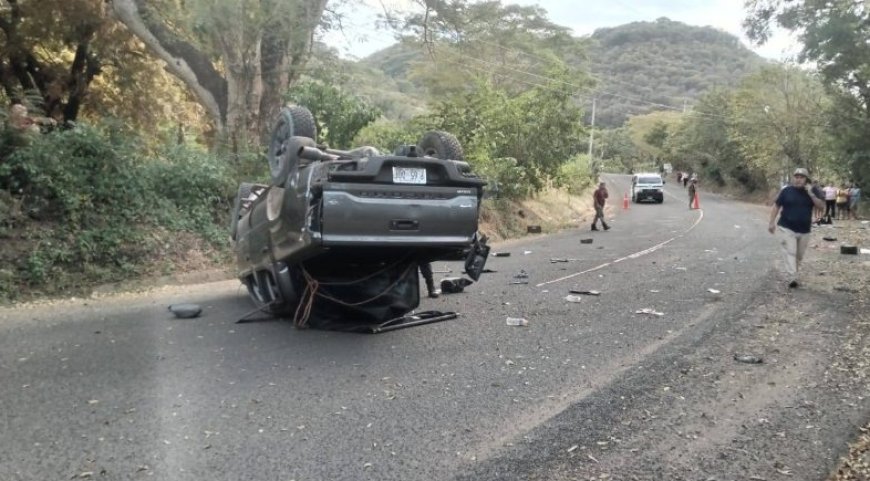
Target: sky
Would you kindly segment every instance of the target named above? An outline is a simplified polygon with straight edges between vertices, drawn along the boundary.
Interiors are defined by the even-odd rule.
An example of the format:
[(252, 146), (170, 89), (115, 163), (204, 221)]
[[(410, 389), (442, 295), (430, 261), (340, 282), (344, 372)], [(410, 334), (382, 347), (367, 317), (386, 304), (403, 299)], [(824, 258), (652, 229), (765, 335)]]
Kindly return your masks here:
[[(616, 26), (635, 21), (652, 21), (662, 17), (696, 26), (711, 26), (738, 36), (750, 48), (764, 57), (776, 60), (784, 60), (797, 54), (800, 48), (795, 38), (786, 32), (778, 31), (765, 45), (758, 47), (751, 45), (742, 29), (741, 24), (745, 16), (742, 0), (597, 0), (593, 1), (573, 0), (501, 0), (505, 3), (528, 5), (536, 4), (547, 10), (549, 18), (555, 22), (571, 28), (576, 36), (588, 35), (598, 28)], [(378, 13), (382, 13), (384, 8), (400, 10), (410, 8), (411, 0), (361, 0), (341, 8), (345, 18), (343, 22), (343, 32), (336, 31), (327, 33), (324, 38), (327, 44), (338, 49), (342, 56), (362, 58), (395, 42), (391, 32), (376, 29), (375, 23)]]

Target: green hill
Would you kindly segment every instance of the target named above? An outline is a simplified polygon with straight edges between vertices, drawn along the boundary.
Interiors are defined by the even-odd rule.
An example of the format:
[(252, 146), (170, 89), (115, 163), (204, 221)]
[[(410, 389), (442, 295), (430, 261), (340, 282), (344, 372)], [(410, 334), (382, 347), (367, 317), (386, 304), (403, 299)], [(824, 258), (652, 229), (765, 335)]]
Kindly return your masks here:
[[(595, 123), (604, 127), (618, 127), (630, 116), (673, 107), (680, 109), (685, 104), (689, 105), (702, 93), (716, 86), (733, 87), (746, 75), (764, 64), (765, 60), (744, 46), (736, 36), (710, 27), (698, 27), (662, 18), (652, 22), (636, 22), (616, 27), (596, 30), (590, 37), (588, 58), (583, 65), (597, 80), (595, 96), (599, 99)], [(418, 48), (396, 44), (358, 61), (357, 66), (371, 75), (382, 74), (391, 81), (384, 83), (373, 79), (365, 82), (374, 86), (383, 85), (379, 93), (370, 90), (369, 95), (389, 97), (391, 103), (400, 103), (405, 99), (417, 108), (426, 96), (425, 89), (413, 76), (413, 62), (427, 61)]]
[(612, 28), (599, 29), (593, 33), (588, 68), (598, 81), (599, 106), (597, 121), (601, 126), (620, 126), (629, 115), (641, 114), (665, 108), (654, 104), (662, 104), (681, 108), (685, 102), (689, 104), (702, 93), (716, 86), (734, 87), (742, 78), (764, 64), (764, 60), (745, 46), (734, 35), (709, 27), (696, 27), (662, 18), (654, 22), (636, 22)]

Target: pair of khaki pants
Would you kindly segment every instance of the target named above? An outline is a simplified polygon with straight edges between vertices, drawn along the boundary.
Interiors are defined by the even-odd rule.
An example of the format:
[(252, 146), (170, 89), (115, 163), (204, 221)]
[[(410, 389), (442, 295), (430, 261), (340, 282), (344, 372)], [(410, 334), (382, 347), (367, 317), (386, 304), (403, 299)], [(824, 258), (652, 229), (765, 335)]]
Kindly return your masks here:
[(785, 269), (790, 281), (798, 281), (798, 267), (803, 258), (809, 243), (810, 237), (809, 233), (803, 234), (799, 234), (782, 226), (778, 226), (781, 247), (784, 255), (785, 265)]

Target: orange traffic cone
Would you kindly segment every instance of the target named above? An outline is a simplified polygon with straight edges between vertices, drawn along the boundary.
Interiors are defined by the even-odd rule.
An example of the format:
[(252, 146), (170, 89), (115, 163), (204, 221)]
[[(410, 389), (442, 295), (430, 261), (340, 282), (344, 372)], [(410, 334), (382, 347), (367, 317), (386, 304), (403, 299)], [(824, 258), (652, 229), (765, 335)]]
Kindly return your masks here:
[(629, 197), (627, 192), (624, 196), (623, 203), (623, 208), (624, 210), (628, 210), (629, 208)]
[(693, 200), (692, 209), (700, 209), (699, 196), (697, 192), (696, 191)]

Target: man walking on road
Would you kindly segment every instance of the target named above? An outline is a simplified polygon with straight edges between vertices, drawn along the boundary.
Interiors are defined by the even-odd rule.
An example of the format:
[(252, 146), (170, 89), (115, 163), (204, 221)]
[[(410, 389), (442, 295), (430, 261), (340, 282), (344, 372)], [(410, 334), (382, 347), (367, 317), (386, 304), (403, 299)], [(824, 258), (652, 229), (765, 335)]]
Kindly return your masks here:
[(604, 209), (606, 200), (609, 196), (604, 182), (600, 182), (598, 188), (593, 195), (594, 206), (596, 214), (592, 224), (591, 231), (598, 231), (597, 223), (600, 218), (602, 226), (605, 231), (611, 229), (606, 223), (604, 219)]
[(786, 271), (789, 277), (789, 288), (795, 288), (799, 286), (798, 277), (799, 265), (803, 258), (809, 243), (813, 208), (823, 208), (825, 204), (822, 191), (816, 187), (812, 186), (808, 171), (802, 167), (794, 172), (792, 185), (785, 187), (780, 191), (770, 215), (769, 231), (772, 235), (779, 229), (780, 242), (785, 259)]

